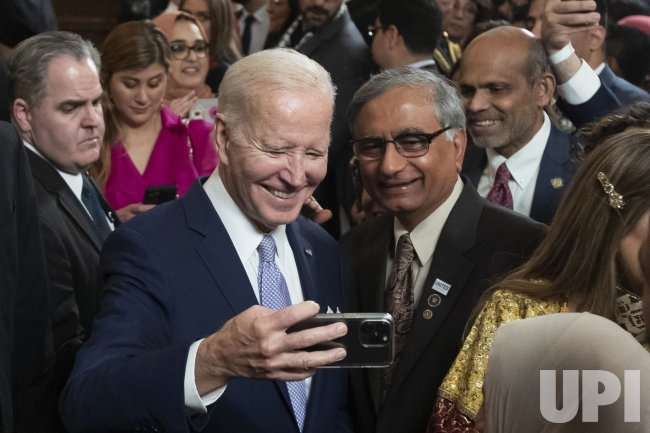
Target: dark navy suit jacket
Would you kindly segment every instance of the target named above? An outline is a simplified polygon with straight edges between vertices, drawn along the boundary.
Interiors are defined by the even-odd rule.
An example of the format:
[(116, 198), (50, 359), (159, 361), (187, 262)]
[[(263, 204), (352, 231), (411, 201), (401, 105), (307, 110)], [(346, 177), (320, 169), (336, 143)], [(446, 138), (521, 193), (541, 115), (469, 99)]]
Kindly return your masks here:
[[(228, 320), (258, 302), (230, 237), (201, 185), (197, 181), (182, 199), (158, 207), (120, 227), (107, 240), (102, 256), (102, 271), (107, 279), (100, 313), (95, 322), (92, 337), (79, 353), (76, 365), (62, 397), (62, 414), (69, 431), (154, 431), (183, 432), (200, 430), (204, 432), (298, 432), (285, 383), (267, 380), (231, 379), (224, 393), (208, 410), (208, 414), (188, 416), (184, 407), (183, 381), (188, 349), (191, 343), (216, 331)], [(317, 301), (324, 313), (330, 306), (334, 311), (343, 304), (340, 265), (334, 240), (315, 224), (302, 218), (287, 226), (287, 235), (295, 257), (305, 298)], [(338, 369), (325, 369), (317, 372), (312, 381), (304, 433), (349, 432), (345, 376)]]
[(640, 101), (650, 102), (650, 94), (644, 90), (636, 86), (615, 74), (614, 73), (609, 66), (605, 65), (604, 69), (600, 72), (599, 77), (602, 83), (612, 91), (624, 106), (630, 105)]
[[(550, 223), (556, 210), (561, 195), (575, 174), (575, 164), (570, 136), (561, 131), (553, 124), (540, 164), (540, 168), (536, 184), (530, 215), (532, 219), (546, 224)], [(466, 152), (462, 171), (471, 181), (477, 187), (483, 172), (487, 164), (487, 155), (484, 149), (469, 145)]]

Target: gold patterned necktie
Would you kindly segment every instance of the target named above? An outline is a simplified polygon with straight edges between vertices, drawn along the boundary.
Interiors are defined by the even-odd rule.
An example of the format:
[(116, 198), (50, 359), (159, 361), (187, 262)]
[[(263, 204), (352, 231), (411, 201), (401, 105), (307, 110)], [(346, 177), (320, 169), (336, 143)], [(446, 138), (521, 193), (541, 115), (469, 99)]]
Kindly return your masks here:
[(398, 361), (399, 356), (405, 347), (407, 335), (411, 327), (414, 313), (414, 297), (412, 271), (412, 266), (415, 255), (414, 248), (409, 234), (405, 233), (398, 239), (395, 257), (387, 288), (385, 292), (385, 309), (393, 316), (395, 331), (395, 359), (391, 367), (382, 370), (382, 390), (384, 398), (390, 387), (392, 378), (392, 373)]

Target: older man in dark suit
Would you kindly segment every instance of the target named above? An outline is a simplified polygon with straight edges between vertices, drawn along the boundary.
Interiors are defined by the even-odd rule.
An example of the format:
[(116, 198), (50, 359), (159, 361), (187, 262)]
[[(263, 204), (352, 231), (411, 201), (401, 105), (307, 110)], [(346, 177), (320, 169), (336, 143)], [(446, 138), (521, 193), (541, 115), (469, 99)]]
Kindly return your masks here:
[(24, 41), (15, 48), (9, 63), (9, 86), (12, 103), (12, 117), (26, 147), (35, 185), (37, 206), (45, 251), (54, 330), (54, 337), (62, 387), (73, 364), (75, 355), (90, 330), (99, 295), (99, 254), (104, 239), (112, 229), (107, 213), (108, 207), (94, 184), (85, 172), (98, 157), (105, 129), (100, 101), (102, 90), (99, 79), (99, 55), (91, 43), (74, 34), (65, 32), (50, 32), (40, 34)]
[(349, 118), (355, 139), (352, 145), (359, 162), (363, 184), (370, 194), (388, 213), (359, 226), (343, 237), (339, 243), (349, 309), (357, 311), (384, 311), (393, 314), (396, 324), (397, 359), (391, 368), (384, 370), (352, 371), (351, 378), (353, 420), (359, 432), (416, 432), (425, 430), (438, 387), (459, 350), (466, 321), (482, 292), (501, 275), (519, 265), (532, 251), (544, 233), (544, 226), (516, 213), (494, 205), (479, 197), (469, 179), (459, 175), (466, 146), (465, 119), (462, 101), (456, 89), (446, 80), (430, 72), (408, 68), (387, 70), (374, 77), (357, 92), (351, 104)]
[(335, 241), (316, 224), (298, 216), (301, 207), (325, 175), (335, 90), (326, 71), (319, 64), (292, 50), (274, 49), (251, 54), (233, 65), (226, 73), (220, 89), (220, 111), (216, 120), (216, 139), (221, 159), (219, 167), (203, 185), (197, 182), (181, 199), (159, 207), (121, 226), (107, 239), (102, 258), (106, 286), (100, 314), (94, 324), (92, 337), (82, 349), (62, 399), (62, 412), (69, 431), (159, 431), (336, 433), (350, 431), (344, 372), (337, 369), (315, 370), (319, 367), (344, 358), (345, 349), (308, 352), (305, 347), (342, 336), (348, 331), (342, 323), (287, 334), (288, 327), (319, 312), (342, 309), (342, 283)]

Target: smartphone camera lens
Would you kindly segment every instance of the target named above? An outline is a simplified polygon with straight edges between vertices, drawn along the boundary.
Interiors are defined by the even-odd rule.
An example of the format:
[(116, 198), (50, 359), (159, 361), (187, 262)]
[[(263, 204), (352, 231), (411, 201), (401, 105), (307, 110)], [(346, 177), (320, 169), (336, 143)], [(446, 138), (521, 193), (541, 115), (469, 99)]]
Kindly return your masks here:
[(390, 325), (384, 321), (372, 321), (368, 320), (361, 323), (359, 336), (362, 346), (367, 347), (385, 347), (389, 342)]

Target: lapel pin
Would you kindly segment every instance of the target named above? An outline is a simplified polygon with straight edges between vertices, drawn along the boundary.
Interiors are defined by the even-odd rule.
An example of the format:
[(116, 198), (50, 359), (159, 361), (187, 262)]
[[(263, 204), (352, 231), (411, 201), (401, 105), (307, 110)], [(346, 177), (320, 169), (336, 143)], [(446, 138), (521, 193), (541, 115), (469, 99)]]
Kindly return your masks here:
[(305, 253), (310, 256), (314, 255), (312, 254), (312, 250), (307, 248), (306, 250), (305, 248)]
[(446, 296), (449, 291), (451, 287), (451, 284), (445, 282), (439, 279), (436, 279), (432, 287), (433, 290), (440, 293), (441, 294)]
[(430, 307), (434, 308), (438, 307), (441, 303), (442, 300), (439, 294), (433, 294), (428, 297), (427, 302)]
[(555, 190), (560, 189), (564, 187), (564, 182), (562, 178), (560, 177), (555, 177), (550, 180), (551, 185)]
[(433, 315), (432, 311), (429, 309), (425, 309), (423, 312), (423, 318), (427, 320), (431, 319)]

